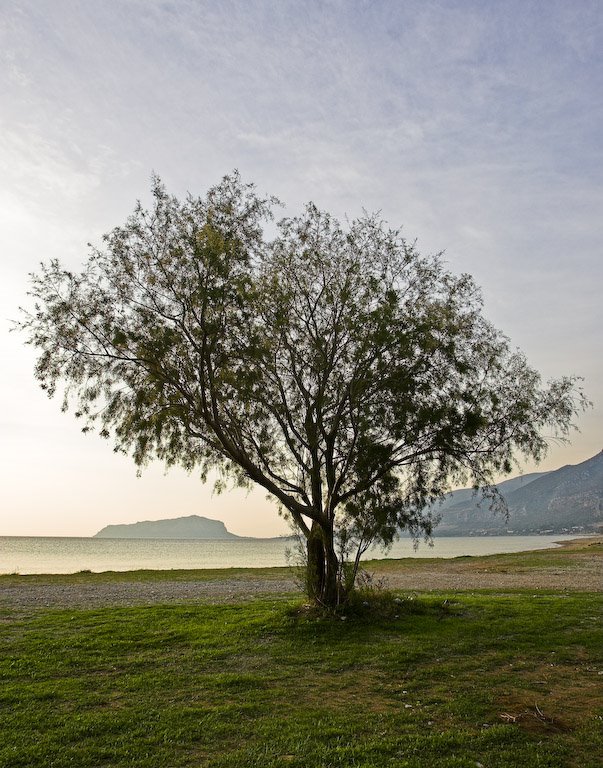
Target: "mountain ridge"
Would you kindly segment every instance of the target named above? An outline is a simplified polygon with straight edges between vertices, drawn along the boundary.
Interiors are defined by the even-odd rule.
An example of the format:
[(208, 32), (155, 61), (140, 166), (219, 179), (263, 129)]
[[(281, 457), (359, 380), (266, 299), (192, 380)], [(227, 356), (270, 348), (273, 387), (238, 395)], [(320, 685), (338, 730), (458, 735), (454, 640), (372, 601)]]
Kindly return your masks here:
[[(585, 532), (596, 531), (603, 528), (603, 451), (577, 465), (566, 465), (556, 470), (544, 473), (535, 473), (503, 481), (496, 486), (507, 503), (509, 514), (508, 519), (491, 511), (490, 505), (481, 492), (476, 493), (467, 488), (452, 492), (439, 509), (441, 519), (435, 531), (440, 535), (495, 534), (510, 532), (519, 534)], [(530, 480), (517, 485), (516, 480)]]
[[(596, 532), (603, 529), (603, 451), (577, 465), (565, 465), (557, 470), (531, 473), (504, 480), (496, 485), (508, 507), (508, 518), (492, 512), (488, 500), (481, 491), (472, 489), (459, 489), (446, 495), (435, 509), (441, 520), (435, 528), (435, 535), (481, 535)], [(229, 532), (222, 521), (196, 515), (182, 517), (106, 526), (95, 534), (94, 538), (235, 540), (245, 538)]]

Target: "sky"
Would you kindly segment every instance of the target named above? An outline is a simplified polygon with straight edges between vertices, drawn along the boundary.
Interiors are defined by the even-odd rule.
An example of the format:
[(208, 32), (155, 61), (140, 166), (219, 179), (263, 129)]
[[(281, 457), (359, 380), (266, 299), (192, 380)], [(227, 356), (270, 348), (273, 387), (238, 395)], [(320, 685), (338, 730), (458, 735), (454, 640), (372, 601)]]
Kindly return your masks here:
[(238, 0), (105, 0), (3, 0), (0, 11), (0, 535), (89, 536), (108, 524), (197, 514), (223, 520), (231, 532), (270, 537), (290, 531), (263, 493), (226, 492), (217, 498), (196, 476), (152, 465), (138, 478), (132, 459), (114, 454), (103, 439), (81, 433), (79, 424), (41, 391), (33, 378), (34, 352), (10, 326), (27, 304), (28, 274), (53, 257), (76, 270), (104, 233), (125, 221), (138, 199), (149, 202), (151, 173), (158, 173), (171, 193), (201, 195), (233, 169), (286, 204), (284, 214), (295, 214), (310, 200), (340, 218), (377, 211), (425, 253), (444, 251), (450, 270), (471, 273), (483, 291), (486, 315), (547, 379), (568, 374), (581, 375), (593, 408), (580, 417), (570, 447), (553, 442), (540, 471), (583, 461), (603, 449), (602, 248), (603, 204), (603, 5), (600, 1), (358, 0)]

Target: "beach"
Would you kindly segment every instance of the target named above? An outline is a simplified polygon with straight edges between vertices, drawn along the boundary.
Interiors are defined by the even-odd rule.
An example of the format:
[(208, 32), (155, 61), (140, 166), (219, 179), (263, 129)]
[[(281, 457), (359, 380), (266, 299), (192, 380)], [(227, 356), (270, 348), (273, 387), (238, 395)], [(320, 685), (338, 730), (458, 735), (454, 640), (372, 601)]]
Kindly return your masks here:
[[(200, 572), (125, 572), (111, 575), (85, 573), (66, 576), (5, 576), (0, 579), (0, 608), (31, 610), (51, 608), (151, 605), (157, 604), (242, 602), (268, 596), (278, 597), (301, 591), (298, 574), (290, 568), (269, 568), (265, 569), (240, 569)], [(557, 549), (476, 557), (390, 560), (386, 559), (367, 562), (365, 571), (370, 585), (400, 592), (453, 592), (461, 590), (536, 590), (603, 592), (603, 537), (591, 537), (566, 542)]]

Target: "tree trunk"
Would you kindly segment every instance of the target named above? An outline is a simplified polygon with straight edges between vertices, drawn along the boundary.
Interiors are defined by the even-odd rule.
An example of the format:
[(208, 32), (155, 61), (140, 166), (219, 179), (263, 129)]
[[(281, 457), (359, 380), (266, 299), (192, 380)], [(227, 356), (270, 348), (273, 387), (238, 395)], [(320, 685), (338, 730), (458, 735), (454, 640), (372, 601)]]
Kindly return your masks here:
[(333, 608), (342, 603), (343, 595), (339, 577), (339, 564), (335, 550), (332, 530), (327, 530), (318, 523), (313, 521), (310, 536), (307, 541), (307, 560), (306, 585), (308, 597), (314, 602), (329, 608)]

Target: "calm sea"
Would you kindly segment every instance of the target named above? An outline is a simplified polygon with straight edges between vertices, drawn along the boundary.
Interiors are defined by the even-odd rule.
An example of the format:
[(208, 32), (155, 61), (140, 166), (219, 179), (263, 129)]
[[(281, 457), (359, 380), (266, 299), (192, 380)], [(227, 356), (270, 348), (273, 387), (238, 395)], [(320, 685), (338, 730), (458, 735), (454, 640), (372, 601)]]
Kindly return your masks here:
[[(295, 550), (295, 541), (288, 539), (245, 539), (225, 541), (195, 540), (142, 540), (52, 537), (0, 537), (0, 573), (34, 574), (39, 573), (72, 573), (82, 570), (89, 570), (94, 572), (151, 569), (155, 570), (240, 567), (270, 567), (287, 565), (291, 560), (287, 553)], [(575, 538), (575, 535), (543, 535), (539, 536), (444, 537), (435, 539), (433, 547), (421, 543), (415, 552), (411, 540), (400, 540), (386, 553), (376, 550), (367, 553), (367, 557), (436, 557), (449, 558), (466, 555), (481, 555), (513, 552), (554, 547), (556, 543)]]

